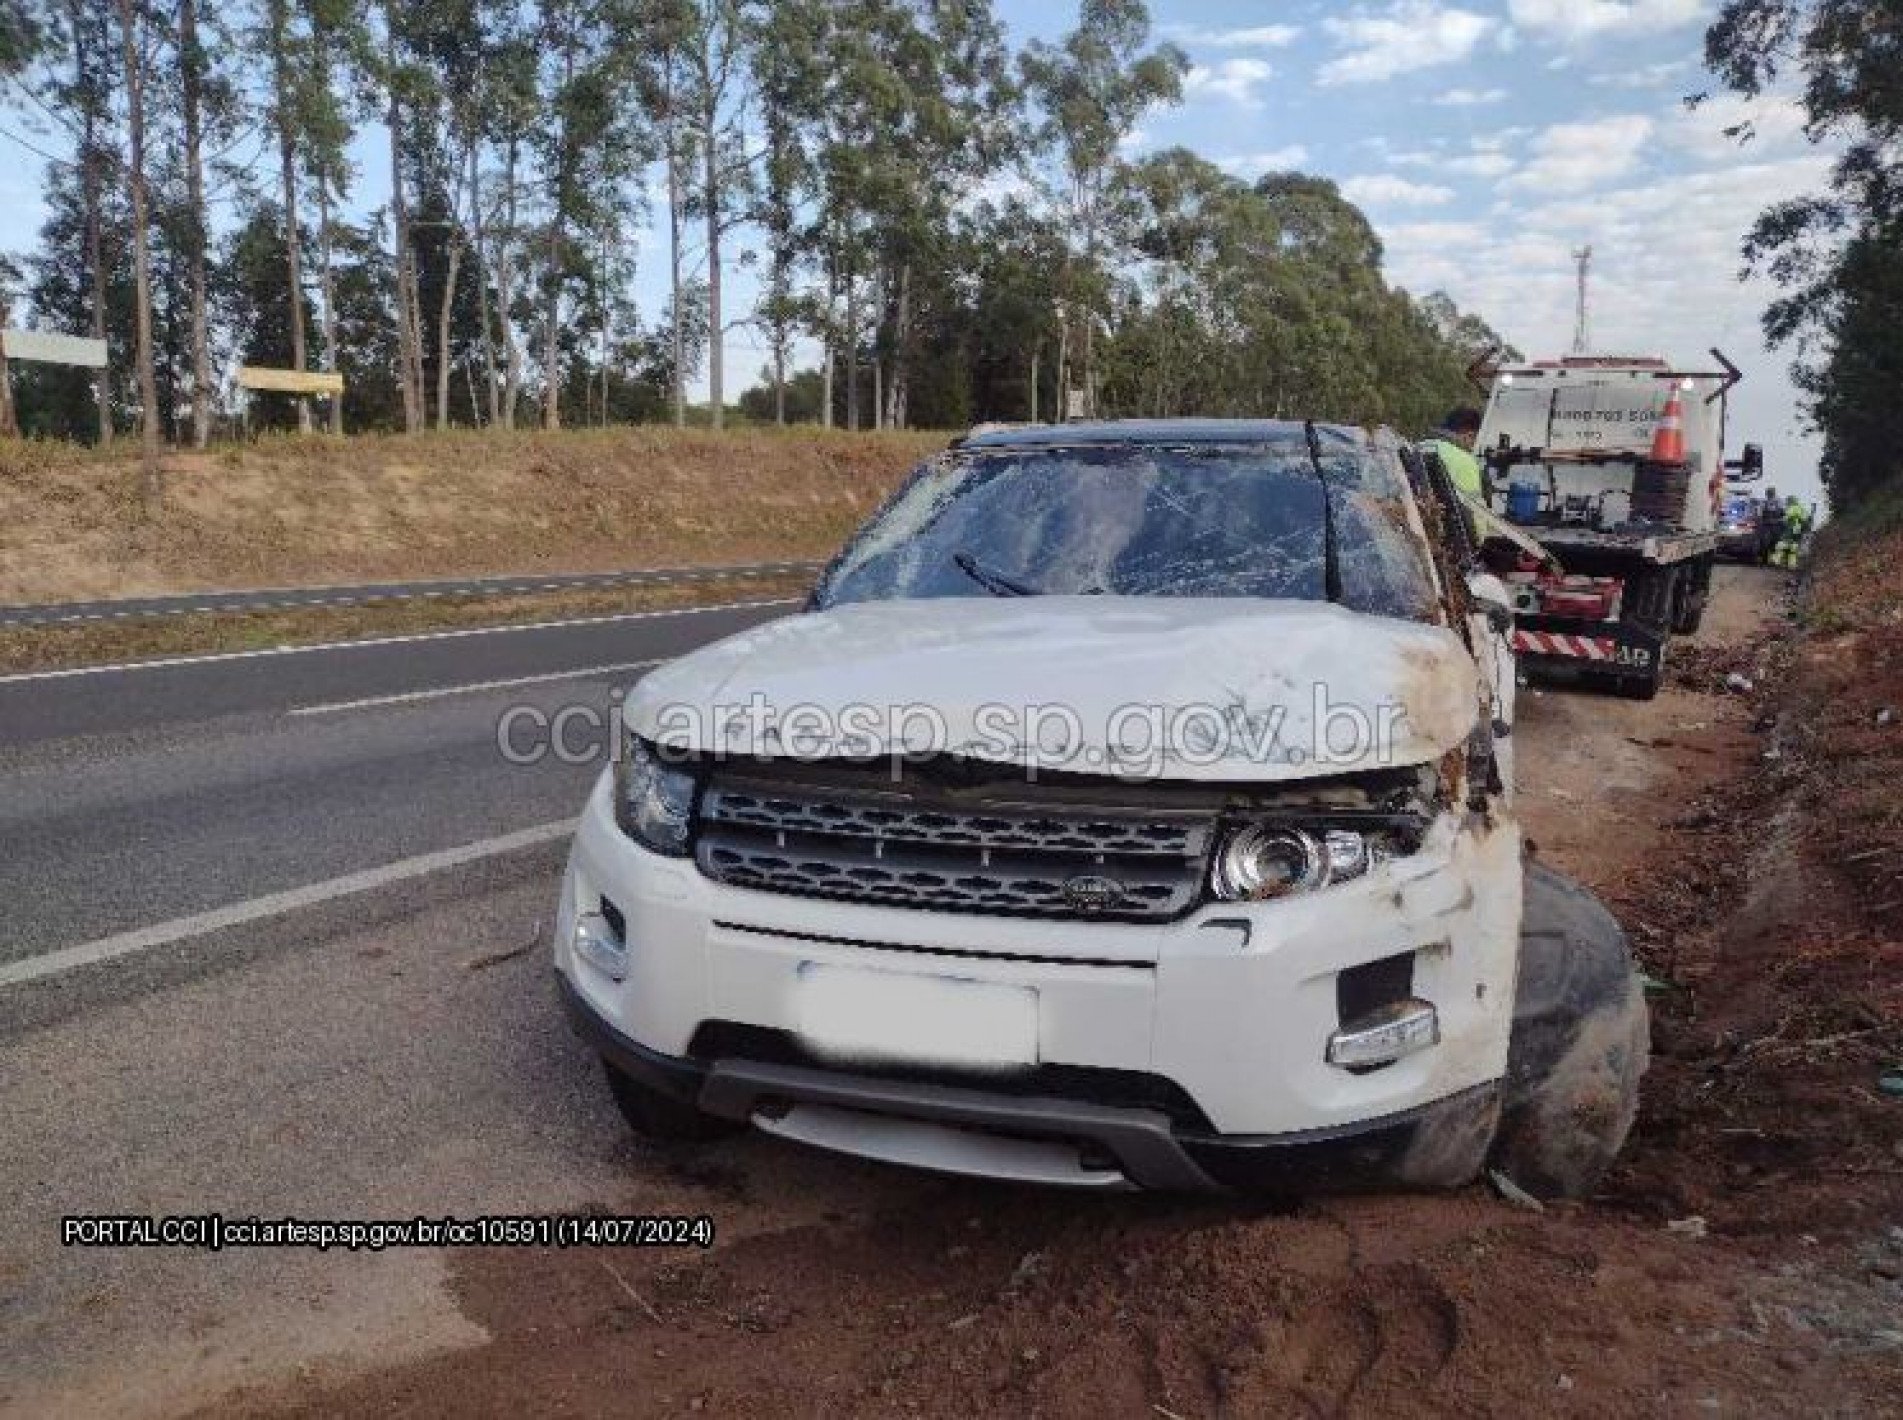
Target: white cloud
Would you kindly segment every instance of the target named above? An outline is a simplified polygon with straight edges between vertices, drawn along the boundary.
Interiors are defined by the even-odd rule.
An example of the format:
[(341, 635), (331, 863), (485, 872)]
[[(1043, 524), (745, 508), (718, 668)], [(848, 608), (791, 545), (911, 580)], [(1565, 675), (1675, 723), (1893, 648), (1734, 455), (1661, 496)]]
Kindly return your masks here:
[(1308, 161), (1308, 150), (1299, 143), (1279, 148), (1253, 153), (1222, 157), (1215, 160), (1218, 166), (1237, 177), (1248, 179), (1270, 172), (1283, 172), (1301, 168)]
[(1378, 82), (1406, 73), (1466, 59), (1495, 25), (1494, 20), (1474, 12), (1440, 6), (1435, 0), (1398, 0), (1380, 12), (1361, 11), (1348, 17), (1325, 19), (1322, 26), (1345, 52), (1321, 67), (1316, 80), (1322, 85)]
[(1299, 27), (1283, 24), (1217, 29), (1185, 25), (1165, 27), (1164, 34), (1188, 46), (1218, 48), (1281, 48), (1292, 44), (1301, 34)]
[(1637, 114), (1551, 125), (1533, 140), (1530, 162), (1507, 182), (1510, 186), (1553, 197), (1587, 196), (1593, 188), (1625, 176), (1640, 163), (1655, 127), (1651, 118)]
[(1676, 80), (1690, 75), (1697, 66), (1691, 58), (1658, 62), (1636, 68), (1619, 68), (1594, 75), (1595, 82), (1626, 89), (1645, 89), (1662, 87)]
[(1611, 36), (1644, 37), (1682, 26), (1703, 17), (1707, 8), (1706, 0), (1510, 0), (1508, 10), (1514, 25), (1537, 36), (1562, 43), (1578, 43)]
[(1185, 77), (1184, 86), (1186, 94), (1216, 96), (1244, 106), (1255, 106), (1261, 101), (1255, 91), (1274, 75), (1273, 67), (1264, 60), (1246, 57), (1224, 59), (1212, 65), (1194, 65)]
[(1797, 484), (1815, 464), (1817, 449), (1792, 431), (1797, 398), (1785, 374), (1789, 353), (1766, 350), (1757, 327), (1763, 307), (1774, 292), (1766, 283), (1737, 281), (1741, 236), (1766, 205), (1825, 186), (1832, 155), (1807, 148), (1751, 162), (1756, 147), (1660, 181), (1645, 172), (1572, 190), (1504, 184), (1505, 201), (1482, 221), (1375, 220), (1391, 280), (1417, 293), (1443, 288), (1465, 309), (1475, 310), (1532, 357), (1564, 351), (1572, 331), (1572, 248), (1590, 242), (1595, 254), (1591, 292), (1593, 339), (1603, 352), (1658, 353), (1686, 361), (1705, 361), (1708, 346), (1723, 348), (1747, 373), (1730, 407), (1733, 439), (1761, 441)]
[[(1707, 100), (1694, 109), (1678, 108), (1666, 134), (1674, 146), (1699, 158), (1714, 161), (1729, 159), (1750, 159), (1762, 153), (1784, 149), (1804, 138), (1805, 113), (1796, 101), (1778, 96), (1752, 100), (1736, 94), (1722, 94)], [(1728, 134), (1726, 130), (1748, 125), (1752, 138), (1741, 144), (1742, 134)]]
[(1449, 172), (1484, 178), (1500, 178), (1513, 171), (1517, 165), (1512, 158), (1501, 152), (1493, 150), (1484, 150), (1446, 160), (1443, 165)]
[(1503, 88), (1480, 90), (1463, 87), (1458, 87), (1442, 92), (1432, 100), (1438, 106), (1457, 107), (1483, 106), (1503, 101), (1508, 97), (1508, 91)]
[(1384, 206), (1388, 207), (1445, 205), (1456, 196), (1451, 189), (1412, 181), (1389, 174), (1351, 177), (1340, 183), (1342, 194), (1358, 206)]

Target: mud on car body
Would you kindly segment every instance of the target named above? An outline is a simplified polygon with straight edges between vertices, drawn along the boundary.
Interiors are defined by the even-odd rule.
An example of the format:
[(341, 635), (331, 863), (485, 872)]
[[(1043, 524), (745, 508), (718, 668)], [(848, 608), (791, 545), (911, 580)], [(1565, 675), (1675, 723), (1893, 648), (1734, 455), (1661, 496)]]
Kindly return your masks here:
[(702, 1138), (747, 1124), (822, 1148), (938, 1170), (1091, 1187), (1292, 1189), (1465, 1183), (1492, 1160), (1538, 1192), (1586, 1190), (1623, 1140), (1645, 1056), (1645, 1015), (1618, 927), (1587, 898), (1545, 874), (1526, 876), (1511, 806), (1512, 671), (1503, 588), (1468, 565), (1453, 491), (1386, 432), (1284, 422), (1164, 421), (1026, 428), (974, 435), (919, 469), (830, 565), (806, 610), (707, 647), (648, 676), (627, 697), (620, 759), (589, 796), (561, 891), (553, 955), (562, 992), (631, 1125), (648, 1136)]

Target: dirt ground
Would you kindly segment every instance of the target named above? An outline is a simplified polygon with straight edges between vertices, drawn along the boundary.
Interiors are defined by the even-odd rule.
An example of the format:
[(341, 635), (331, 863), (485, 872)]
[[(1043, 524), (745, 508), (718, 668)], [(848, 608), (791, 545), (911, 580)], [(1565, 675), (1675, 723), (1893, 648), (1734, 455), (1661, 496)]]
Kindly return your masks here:
[(199, 590), (796, 559), (829, 555), (911, 465), (947, 443), (947, 433), (760, 428), (723, 431), (621, 426), (601, 429), (448, 431), (423, 435), (274, 436), (204, 452), (173, 450), (161, 457), (157, 494), (147, 489), (135, 446), (99, 451), (42, 441), (14, 442), (0, 449), (0, 602), (38, 602)]
[(806, 1154), (756, 1137), (669, 1155), (639, 1150), (624, 1194), (596, 1199), (602, 1211), (673, 1209), (714, 1214), (721, 1240), (708, 1252), (482, 1251), (447, 1257), (454, 1305), (486, 1340), (353, 1375), (329, 1369), (231, 1394), (211, 1414), (557, 1414), (1202, 1416), (1328, 1414), (1903, 1414), (1903, 1103), (1875, 1089), (1876, 1068), (1898, 1050), (1895, 946), (1861, 916), (1856, 896), (1813, 868), (1806, 843), (1814, 823), (1785, 790), (1801, 690), (1779, 672), (1782, 580), (1754, 569), (1726, 569), (1705, 629), (1658, 700), (1648, 705), (1555, 688), (1525, 690), (1517, 733), (1523, 826), (1540, 856), (1589, 882), (1616, 907), (1655, 982), (1655, 1056), (1634, 1141), (1599, 1198), (1534, 1214), (1477, 1187), (1453, 1196), (1327, 1198), (1273, 1205), (1126, 1196), (1099, 1198), (935, 1179)]

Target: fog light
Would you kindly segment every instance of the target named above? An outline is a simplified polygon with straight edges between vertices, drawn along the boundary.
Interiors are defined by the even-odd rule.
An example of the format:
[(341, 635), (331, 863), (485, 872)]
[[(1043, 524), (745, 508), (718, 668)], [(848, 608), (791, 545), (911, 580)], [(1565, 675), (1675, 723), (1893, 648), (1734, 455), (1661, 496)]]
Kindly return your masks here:
[(1439, 1042), (1437, 1011), (1432, 1004), (1414, 997), (1387, 1004), (1344, 1025), (1328, 1038), (1325, 1059), (1332, 1065), (1352, 1068), (1387, 1064)]
[(626, 976), (627, 958), (625, 945), (613, 927), (600, 912), (578, 914), (572, 943), (574, 952), (616, 982), (622, 981)]

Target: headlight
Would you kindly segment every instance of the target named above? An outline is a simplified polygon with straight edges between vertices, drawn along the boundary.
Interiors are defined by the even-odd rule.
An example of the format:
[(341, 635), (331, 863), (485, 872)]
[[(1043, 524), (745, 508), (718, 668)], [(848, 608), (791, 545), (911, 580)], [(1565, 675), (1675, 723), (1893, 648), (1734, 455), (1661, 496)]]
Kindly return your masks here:
[(624, 733), (619, 760), (615, 767), (615, 810), (617, 823), (631, 838), (656, 853), (678, 857), (687, 855), (696, 782), (688, 770), (663, 763), (648, 743), (631, 733)]
[(1364, 875), (1377, 860), (1388, 855), (1388, 847), (1378, 836), (1354, 829), (1331, 828), (1318, 833), (1299, 828), (1257, 823), (1245, 825), (1230, 832), (1219, 849), (1211, 871), (1211, 891), (1222, 900), (1265, 900), (1313, 890)]

